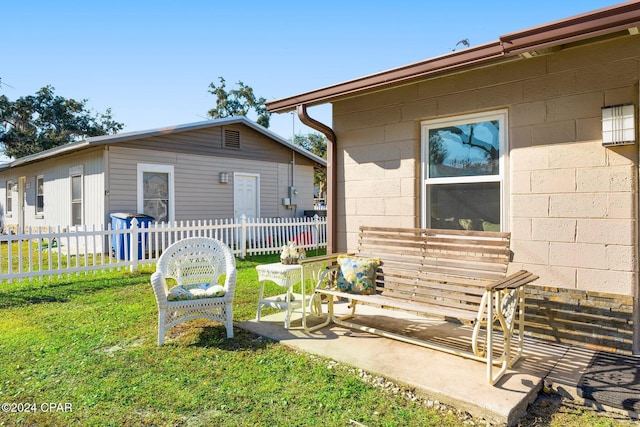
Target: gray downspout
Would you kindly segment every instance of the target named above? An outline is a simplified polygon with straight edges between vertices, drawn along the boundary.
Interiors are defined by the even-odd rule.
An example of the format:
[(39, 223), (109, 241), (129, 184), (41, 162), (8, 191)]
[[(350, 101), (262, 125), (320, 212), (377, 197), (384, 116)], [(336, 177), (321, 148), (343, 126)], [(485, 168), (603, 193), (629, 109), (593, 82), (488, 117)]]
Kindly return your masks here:
[(336, 224), (337, 209), (336, 184), (337, 177), (336, 164), (337, 152), (335, 146), (337, 139), (333, 130), (324, 124), (312, 118), (308, 115), (306, 105), (302, 104), (296, 106), (298, 116), (302, 123), (320, 132), (326, 136), (327, 140), (327, 253), (330, 254), (336, 252), (335, 246), (337, 241)]

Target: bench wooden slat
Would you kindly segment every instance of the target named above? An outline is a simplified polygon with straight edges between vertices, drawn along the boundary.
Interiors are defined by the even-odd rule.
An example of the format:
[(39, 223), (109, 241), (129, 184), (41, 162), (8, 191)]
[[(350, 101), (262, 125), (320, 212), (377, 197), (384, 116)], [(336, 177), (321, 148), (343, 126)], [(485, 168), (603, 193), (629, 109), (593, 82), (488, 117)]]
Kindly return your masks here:
[(413, 292), (409, 289), (404, 288), (393, 288), (385, 290), (381, 295), (381, 296), (401, 299), (399, 298), (406, 299), (410, 301), (419, 301), (426, 304), (461, 306), (467, 308), (468, 304), (473, 306), (472, 310), (478, 311), (478, 307), (480, 303), (482, 295), (464, 294), (465, 293), (455, 294), (444, 292), (439, 293), (433, 289), (421, 292)]
[(494, 285), (507, 288), (527, 281), (526, 277), (517, 277), (505, 282), (499, 282), (505, 278), (511, 254), (510, 249), (510, 232), (480, 232), (464, 230), (445, 230), (433, 229), (361, 226), (359, 236), (359, 247), (357, 256), (379, 258), (383, 261), (375, 277), (377, 294), (361, 298), (369, 302), (382, 298), (390, 298), (397, 305), (402, 305), (402, 299), (409, 301), (412, 306), (422, 304), (430, 308), (437, 307), (440, 314), (449, 306), (453, 311), (478, 311), (482, 295)]
[(386, 291), (396, 289), (404, 289), (408, 292), (410, 288), (414, 293), (440, 295), (445, 293), (451, 295), (469, 295), (482, 296), (486, 290), (486, 286), (482, 287), (478, 286), (469, 286), (465, 284), (450, 282), (445, 283), (441, 282), (415, 281), (416, 280), (403, 283), (400, 281), (395, 281), (391, 283), (385, 281), (385, 287), (383, 288), (383, 293)]
[[(401, 299), (379, 295), (360, 295), (350, 294), (349, 296), (352, 300), (377, 306), (388, 307), (417, 313), (430, 314), (446, 317), (458, 318), (462, 320), (472, 321), (476, 319), (477, 313), (477, 309), (457, 309), (443, 306), (429, 305), (422, 303), (411, 303)], [(339, 291), (331, 290), (319, 290), (320, 293), (340, 297), (344, 297), (344, 293)]]
[[(414, 229), (362, 226), (360, 230), (358, 256), (380, 258), (382, 262), (375, 275), (376, 294), (368, 295), (358, 295), (346, 293), (334, 288), (330, 289), (316, 288), (316, 292), (332, 296), (328, 301), (329, 313), (325, 322), (306, 330), (312, 331), (333, 322), (340, 325), (365, 331), (483, 361), (487, 363), (487, 378), (493, 385), (519, 357), (523, 351), (524, 299), (522, 290), (518, 288), (538, 278), (527, 271), (520, 271), (507, 277), (507, 271), (511, 256), (510, 245), (510, 232), (484, 232), (461, 230)], [(358, 303), (370, 304), (380, 307), (446, 318), (454, 318), (474, 324), (472, 352), (466, 354), (414, 338), (356, 323), (347, 319), (353, 316)], [(515, 316), (500, 317), (500, 322), (487, 321), (488, 312), (493, 308), (493, 297), (501, 298), (504, 290), (514, 290), (509, 300), (509, 304), (517, 304), (519, 330), (517, 348), (513, 358), (511, 346), (503, 346), (503, 354), (496, 358), (493, 354), (493, 336), (490, 332), (496, 326), (501, 326), (503, 335), (513, 341)], [(333, 309), (333, 296), (350, 300), (354, 310), (350, 315), (335, 317)], [(485, 343), (480, 342), (480, 327), (485, 327)], [(495, 377), (491, 371), (497, 362), (502, 366)], [(498, 316), (503, 316), (502, 312), (498, 308)], [(478, 319), (482, 320), (482, 324), (475, 324)], [(505, 300), (498, 300), (499, 305)]]

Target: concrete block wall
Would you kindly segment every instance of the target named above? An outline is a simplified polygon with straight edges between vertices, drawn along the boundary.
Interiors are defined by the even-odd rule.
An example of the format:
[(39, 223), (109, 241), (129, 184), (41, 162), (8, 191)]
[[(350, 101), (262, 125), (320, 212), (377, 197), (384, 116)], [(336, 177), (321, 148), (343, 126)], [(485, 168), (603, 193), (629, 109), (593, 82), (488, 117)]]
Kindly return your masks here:
[[(418, 188), (415, 175), (419, 169), (419, 149), (416, 150), (415, 140), (420, 137), (412, 123), (397, 123), (398, 117), (384, 109), (370, 111), (366, 105), (362, 112), (357, 105), (346, 116), (342, 126), (338, 125), (338, 183), (337, 187), (338, 209), (337, 229), (339, 250), (352, 250), (357, 247), (357, 233), (361, 225), (400, 227), (416, 227), (416, 203)], [(386, 102), (383, 96), (382, 105)]]
[[(637, 295), (637, 249), (635, 207), (637, 196), (637, 166), (634, 157), (638, 146), (610, 148), (602, 147), (600, 140), (554, 146), (536, 146), (512, 151), (511, 199), (512, 229), (515, 268), (523, 268), (538, 272), (543, 283), (548, 286), (627, 295)], [(624, 163), (618, 157), (625, 158)]]
[(334, 129), (338, 137), (338, 245), (341, 250), (354, 250), (358, 227), (362, 224), (411, 227), (419, 225), (422, 206), (420, 199), (420, 122), (427, 119), (503, 109), (508, 110), (508, 147), (503, 198), (508, 220), (502, 228), (512, 232), (513, 268), (524, 268), (536, 272), (544, 286), (638, 296), (637, 204), (638, 194), (638, 145), (607, 148), (601, 144), (601, 106), (638, 102), (638, 81), (640, 77), (640, 45), (638, 37), (629, 36), (596, 44), (560, 49), (550, 54), (507, 62), (473, 71), (427, 80), (393, 89), (347, 99), (334, 104)]
[[(338, 138), (337, 226), (339, 250), (355, 250), (359, 225), (419, 226), (421, 213), (421, 145), (420, 124), (422, 120), (504, 109), (508, 111), (508, 146), (503, 197), (507, 222), (502, 228), (512, 232), (513, 269), (527, 269), (539, 275), (538, 286), (563, 290), (553, 298), (562, 298), (567, 290), (580, 293), (586, 298), (595, 293), (631, 298), (638, 307), (638, 145), (603, 147), (601, 140), (601, 106), (630, 103), (639, 106), (640, 36), (629, 36), (591, 44), (570, 46), (527, 59), (523, 58), (480, 69), (408, 84), (401, 87), (342, 100), (333, 104), (333, 126)], [(632, 310), (626, 315), (633, 328), (633, 316), (640, 317)]]

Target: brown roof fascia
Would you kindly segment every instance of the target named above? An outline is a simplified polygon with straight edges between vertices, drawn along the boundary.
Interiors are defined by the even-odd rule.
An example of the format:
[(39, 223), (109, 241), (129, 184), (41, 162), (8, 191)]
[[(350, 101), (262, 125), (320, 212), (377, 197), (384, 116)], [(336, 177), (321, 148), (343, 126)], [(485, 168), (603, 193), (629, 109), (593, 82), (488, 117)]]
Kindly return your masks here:
[(635, 1), (597, 10), (539, 26), (501, 36), (500, 40), (503, 44), (505, 54), (515, 54), (530, 50), (534, 48), (538, 49), (553, 45), (558, 45), (586, 39), (627, 29), (631, 27), (640, 25), (640, 1)]
[(317, 105), (338, 98), (376, 89), (380, 89), (402, 83), (406, 83), (419, 78), (437, 73), (453, 71), (464, 66), (486, 62), (503, 56), (501, 43), (497, 41), (438, 57), (400, 67), (308, 92), (288, 98), (272, 101), (266, 103), (267, 109), (271, 112), (285, 112), (293, 110), (298, 104)]
[(266, 102), (267, 111), (280, 113), (294, 110), (297, 105), (304, 104), (310, 106), (330, 102), (334, 100), (374, 90), (378, 90), (432, 76), (482, 65), (524, 52), (594, 37), (640, 25), (640, 0), (636, 0), (605, 8), (524, 30), (501, 36), (498, 41), (463, 50), (363, 77), (286, 98)]

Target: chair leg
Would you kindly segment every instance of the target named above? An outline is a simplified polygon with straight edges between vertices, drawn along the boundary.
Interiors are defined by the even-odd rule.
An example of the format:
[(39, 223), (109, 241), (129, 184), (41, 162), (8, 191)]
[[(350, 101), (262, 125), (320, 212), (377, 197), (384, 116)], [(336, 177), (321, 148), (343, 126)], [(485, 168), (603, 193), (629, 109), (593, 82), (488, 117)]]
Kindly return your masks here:
[(232, 308), (232, 304), (228, 303), (230, 304), (226, 304), (225, 313), (226, 311), (226, 320), (227, 338), (233, 338), (233, 329)]
[(165, 330), (164, 326), (165, 322), (165, 311), (163, 310), (159, 310), (158, 319), (158, 346), (160, 346), (164, 345), (165, 339)]

